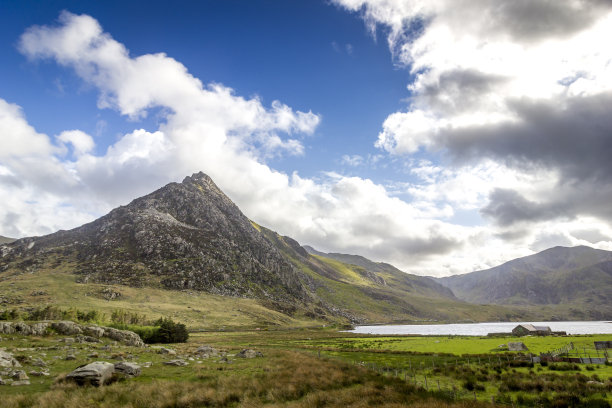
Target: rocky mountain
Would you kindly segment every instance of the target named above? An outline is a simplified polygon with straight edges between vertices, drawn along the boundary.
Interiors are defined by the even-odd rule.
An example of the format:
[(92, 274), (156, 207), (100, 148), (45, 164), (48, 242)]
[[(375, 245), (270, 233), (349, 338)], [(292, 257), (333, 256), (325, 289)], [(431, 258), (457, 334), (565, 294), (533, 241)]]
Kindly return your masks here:
[[(195, 311), (187, 313), (196, 325), (203, 324), (201, 315), (215, 316), (242, 321), (262, 322), (273, 318), (275, 322), (288, 321), (278, 314), (293, 318), (326, 321), (379, 322), (424, 320), (492, 320), (509, 316), (506, 309), (497, 307), (481, 308), (459, 300), (447, 289), (430, 279), (406, 274), (387, 264), (377, 263), (358, 256), (309, 252), (292, 238), (282, 236), (249, 220), (207, 175), (198, 173), (184, 179), (182, 183), (171, 183), (150, 194), (135, 200), (90, 223), (68, 231), (60, 231), (46, 236), (20, 239), (0, 246), (0, 291), (9, 287), (13, 296), (4, 298), (3, 303), (29, 306), (44, 303), (57, 305), (91, 304), (96, 297), (112, 301), (119, 299), (133, 310), (145, 310), (160, 314), (178, 310), (179, 306), (166, 301), (161, 305), (153, 301), (151, 297), (164, 298), (163, 294), (149, 290), (172, 291)], [(199, 310), (202, 304), (225, 305), (226, 310)], [(259, 304), (234, 302), (230, 299), (253, 299)], [(204, 300), (197, 292), (218, 296)], [(46, 282), (44, 288), (35, 287), (37, 283)], [(187, 299), (180, 293), (195, 294)], [(143, 288), (140, 293), (128, 288)]]
[(21, 239), (4, 247), (0, 268), (5, 268), (14, 261), (23, 268), (34, 267), (50, 257), (75, 264), (73, 269), (81, 282), (89, 282), (135, 286), (156, 286), (168, 289), (191, 289), (226, 295), (264, 298), (290, 302), (307, 300), (308, 293), (304, 285), (308, 282), (253, 226), (232, 201), (203, 172), (186, 178), (182, 183), (171, 183), (148, 195), (135, 200), (90, 223), (69, 231), (61, 231), (42, 237)]
[(612, 252), (590, 248), (585, 246), (576, 247), (555, 247), (533, 255), (513, 260), (491, 269), (436, 279), (441, 284), (451, 289), (458, 298), (472, 303), (510, 305), (556, 305), (561, 310), (571, 310), (573, 316), (594, 319), (608, 319), (612, 317)]
[(16, 240), (14, 239), (2, 236), (0, 236), (0, 245), (3, 244), (11, 243), (12, 242)]

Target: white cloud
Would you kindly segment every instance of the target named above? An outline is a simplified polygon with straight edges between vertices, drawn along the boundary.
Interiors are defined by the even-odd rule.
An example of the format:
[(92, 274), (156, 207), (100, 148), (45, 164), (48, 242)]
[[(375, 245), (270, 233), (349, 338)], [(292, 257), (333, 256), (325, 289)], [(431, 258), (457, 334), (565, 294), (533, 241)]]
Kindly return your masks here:
[(57, 139), (60, 143), (72, 145), (72, 148), (75, 156), (81, 156), (92, 151), (95, 146), (95, 142), (91, 136), (79, 130), (68, 130), (60, 133), (57, 137)]

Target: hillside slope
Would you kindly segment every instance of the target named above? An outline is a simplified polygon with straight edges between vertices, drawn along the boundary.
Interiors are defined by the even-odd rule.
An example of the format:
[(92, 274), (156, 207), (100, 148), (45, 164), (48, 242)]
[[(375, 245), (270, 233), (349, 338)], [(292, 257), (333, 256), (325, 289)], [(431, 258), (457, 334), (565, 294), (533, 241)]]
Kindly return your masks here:
[(608, 319), (612, 317), (612, 305), (610, 301), (612, 294), (612, 252), (599, 250), (584, 246), (570, 248), (564, 247), (555, 247), (530, 256), (513, 260), (493, 268), (460, 275), (435, 279), (440, 283), (450, 288), (458, 298), (474, 303), (509, 305), (555, 305), (561, 311), (570, 312), (576, 318), (599, 319)]
[(311, 255), (295, 241), (251, 222), (208, 176), (199, 172), (179, 183), (171, 183), (148, 195), (137, 199), (92, 222), (69, 231), (61, 231), (42, 237), (25, 238), (0, 246), (0, 292), (12, 294), (0, 299), (3, 306), (24, 308), (50, 304), (67, 307), (85, 307), (91, 305), (106, 311), (119, 306), (139, 312), (156, 315), (175, 314), (183, 317), (195, 327), (223, 326), (224, 318), (230, 325), (295, 324), (306, 321), (329, 322), (381, 322), (427, 320), (482, 320), (520, 318), (522, 313), (495, 306), (482, 308), (458, 300), (445, 288), (429, 279), (405, 274), (390, 265), (375, 263), (360, 257), (333, 259), (334, 255)]
[(0, 236), (0, 245), (3, 244), (7, 244), (15, 241), (15, 239), (9, 238), (8, 237)]

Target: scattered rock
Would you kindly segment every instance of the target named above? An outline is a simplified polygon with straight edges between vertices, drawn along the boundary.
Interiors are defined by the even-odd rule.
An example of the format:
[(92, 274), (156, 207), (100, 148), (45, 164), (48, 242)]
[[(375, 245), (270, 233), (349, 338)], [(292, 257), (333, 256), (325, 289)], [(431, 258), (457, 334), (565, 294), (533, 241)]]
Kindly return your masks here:
[(176, 359), (172, 360), (163, 362), (164, 365), (177, 366), (187, 366), (188, 364), (185, 360), (179, 359)]
[(208, 358), (212, 356), (216, 356), (219, 355), (219, 351), (216, 349), (212, 347), (207, 345), (203, 345), (203, 346), (198, 347), (195, 352), (197, 354), (201, 357), (204, 358)]
[(29, 380), (20, 380), (16, 381), (13, 381), (11, 384), (11, 386), (17, 386), (30, 385), (30, 384)]
[(141, 373), (141, 366), (137, 364), (133, 363), (125, 362), (117, 362), (114, 366), (116, 372), (124, 375), (130, 377), (138, 377)]
[(40, 358), (36, 358), (32, 361), (31, 365), (39, 367), (45, 367), (48, 365)]
[(67, 344), (71, 344), (75, 343), (75, 338), (72, 338), (68, 337), (66, 338), (60, 339), (59, 342), (63, 342)]
[(64, 359), (67, 360), (76, 360), (76, 356), (73, 354), (67, 354)]
[(12, 376), (13, 380), (28, 380), (29, 378), (24, 370), (17, 370), (13, 372)]
[(508, 350), (511, 351), (528, 351), (528, 349), (523, 342), (508, 342)]
[(51, 326), (57, 333), (64, 335), (71, 335), (82, 334), (83, 331), (79, 325), (71, 321), (62, 321), (58, 322), (51, 323)]
[(164, 348), (166, 347), (162, 347), (159, 349), (159, 353), (162, 354), (172, 355), (176, 355), (176, 351), (172, 349)]
[(36, 377), (45, 376), (49, 376), (49, 373), (46, 371), (31, 371), (28, 373), (32, 376)]
[(100, 386), (108, 382), (111, 378), (114, 372), (114, 366), (112, 363), (97, 361), (78, 368), (67, 375), (66, 379), (73, 381), (79, 385), (89, 385)]
[(0, 350), (0, 367), (10, 368), (13, 367), (21, 367), (21, 364), (15, 359), (11, 353)]
[(258, 351), (250, 349), (243, 349), (242, 351), (237, 354), (236, 355), (237, 358), (250, 358), (263, 357), (262, 353)]

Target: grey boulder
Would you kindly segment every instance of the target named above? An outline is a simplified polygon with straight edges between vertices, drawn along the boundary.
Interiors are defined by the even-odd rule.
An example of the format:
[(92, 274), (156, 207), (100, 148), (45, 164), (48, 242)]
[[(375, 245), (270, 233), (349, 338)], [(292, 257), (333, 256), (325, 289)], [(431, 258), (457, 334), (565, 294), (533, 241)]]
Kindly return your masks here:
[(78, 368), (67, 375), (67, 380), (73, 381), (79, 385), (88, 385), (101, 386), (108, 382), (111, 378), (115, 370), (114, 366), (112, 363), (97, 361)]

